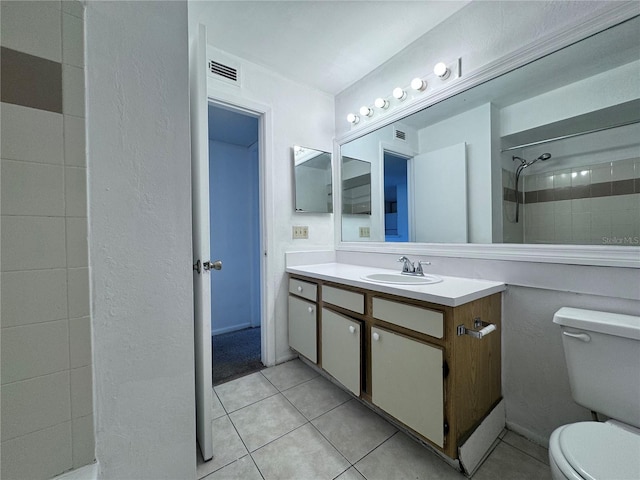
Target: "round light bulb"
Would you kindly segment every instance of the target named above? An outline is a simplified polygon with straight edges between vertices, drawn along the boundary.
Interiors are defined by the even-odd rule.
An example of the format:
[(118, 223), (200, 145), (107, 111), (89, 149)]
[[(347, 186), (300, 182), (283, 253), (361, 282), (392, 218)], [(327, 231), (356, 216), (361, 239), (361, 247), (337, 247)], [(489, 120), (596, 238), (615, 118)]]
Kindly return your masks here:
[(444, 80), (448, 78), (450, 74), (450, 71), (444, 62), (438, 62), (434, 67), (434, 74)]
[(407, 95), (405, 91), (402, 88), (398, 87), (393, 90), (393, 95), (396, 99), (400, 100), (404, 100), (405, 99)]
[(349, 113), (347, 116), (347, 121), (352, 124), (357, 124), (359, 121), (359, 117), (356, 115), (352, 113)]
[(388, 108), (389, 106), (389, 102), (386, 100), (380, 97), (375, 100), (374, 104), (377, 108), (384, 109)]
[(427, 85), (425, 81), (420, 78), (415, 77), (411, 82), (411, 88), (417, 91), (423, 91), (426, 87)]
[(374, 111), (370, 108), (367, 106), (362, 106), (359, 111), (362, 116), (365, 116), (370, 117), (373, 115)]

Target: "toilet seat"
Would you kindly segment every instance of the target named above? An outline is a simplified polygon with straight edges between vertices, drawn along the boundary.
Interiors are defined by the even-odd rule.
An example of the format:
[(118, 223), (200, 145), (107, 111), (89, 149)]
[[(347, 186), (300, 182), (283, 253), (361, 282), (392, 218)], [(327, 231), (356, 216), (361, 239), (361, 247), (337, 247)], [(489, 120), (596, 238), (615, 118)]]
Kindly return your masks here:
[(640, 436), (629, 431), (605, 423), (591, 422), (582, 422), (563, 426), (554, 432), (550, 441), (550, 448), (553, 453), (553, 458), (556, 464), (565, 477), (569, 479), (601, 480), (614, 478), (620, 480), (627, 479), (636, 480), (640, 478)]

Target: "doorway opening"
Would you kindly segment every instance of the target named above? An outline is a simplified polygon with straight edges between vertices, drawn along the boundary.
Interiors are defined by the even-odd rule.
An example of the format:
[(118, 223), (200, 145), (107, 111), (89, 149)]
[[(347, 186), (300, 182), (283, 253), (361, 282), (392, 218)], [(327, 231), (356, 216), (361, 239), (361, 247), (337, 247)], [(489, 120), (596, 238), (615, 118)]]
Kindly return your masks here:
[(209, 156), (210, 234), (211, 259), (222, 260), (223, 269), (211, 273), (212, 382), (214, 386), (264, 368), (261, 359), (261, 264), (260, 179), (259, 116), (214, 104), (208, 106)]
[(385, 242), (409, 242), (409, 217), (408, 194), (408, 158), (390, 152), (384, 151), (384, 210)]

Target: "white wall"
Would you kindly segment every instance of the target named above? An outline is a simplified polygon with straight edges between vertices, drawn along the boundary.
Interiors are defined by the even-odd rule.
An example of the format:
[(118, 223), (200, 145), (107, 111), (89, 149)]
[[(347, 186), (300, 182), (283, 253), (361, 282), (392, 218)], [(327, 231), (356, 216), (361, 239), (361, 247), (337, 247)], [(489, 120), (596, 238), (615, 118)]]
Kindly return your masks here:
[(260, 325), (260, 278), (258, 274), (260, 265), (258, 163), (257, 149), (255, 145), (247, 147), (216, 141), (209, 141), (209, 163), (211, 208), (210, 213), (212, 260), (222, 259), (224, 269), (217, 271), (213, 271), (211, 277), (211, 294), (215, 300), (211, 305), (211, 333), (214, 335)]
[(184, 2), (91, 2), (87, 2), (86, 13), (87, 114), (89, 190), (89, 250), (93, 324), (96, 446), (101, 478), (108, 479), (195, 479), (195, 421), (190, 162), (187, 9)]
[(467, 160), (467, 189), (468, 237), (470, 243), (492, 243), (492, 232), (492, 173), (492, 107), (489, 103), (463, 113), (429, 126), (419, 131), (420, 152), (425, 153), (461, 143), (466, 142)]
[[(325, 93), (289, 80), (272, 71), (209, 46), (207, 55), (233, 59), (241, 65), (242, 87), (230, 85), (209, 77), (208, 82), (208, 93), (210, 98), (224, 101), (233, 104), (266, 109), (269, 133), (264, 142), (264, 153), (261, 174), (264, 180), (264, 192), (266, 227), (266, 266), (264, 277), (266, 321), (263, 325), (268, 330), (275, 332), (275, 348), (273, 358), (268, 358), (268, 363), (279, 363), (292, 357), (292, 353), (288, 346), (287, 305), (287, 287), (284, 260), (284, 252), (291, 250), (318, 250), (334, 244), (333, 214), (294, 213), (294, 207), (292, 146), (298, 145), (329, 152), (333, 150), (334, 121), (333, 98)], [(292, 241), (292, 225), (308, 225), (309, 239)], [(190, 19), (190, 31), (198, 23), (197, 19)]]
[(635, 61), (624, 65), (514, 104), (501, 109), (500, 115), (501, 137), (511, 134), (602, 109), (629, 101), (636, 100), (640, 97), (640, 61)]

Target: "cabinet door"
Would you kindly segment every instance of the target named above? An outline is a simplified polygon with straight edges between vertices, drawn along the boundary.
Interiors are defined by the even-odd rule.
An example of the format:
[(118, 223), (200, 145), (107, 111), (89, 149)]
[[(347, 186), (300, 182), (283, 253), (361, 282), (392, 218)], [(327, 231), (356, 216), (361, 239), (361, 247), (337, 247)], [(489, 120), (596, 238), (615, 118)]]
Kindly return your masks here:
[(443, 351), (439, 348), (378, 328), (372, 327), (371, 333), (372, 402), (396, 418), (440, 447), (444, 446), (444, 411), (443, 388)]
[(322, 332), (321, 336), (322, 360), (322, 368), (326, 371), (356, 395), (360, 396), (361, 354), (361, 324), (356, 321), (322, 308)]
[(317, 364), (317, 315), (316, 304), (289, 295), (289, 346), (313, 362)]

